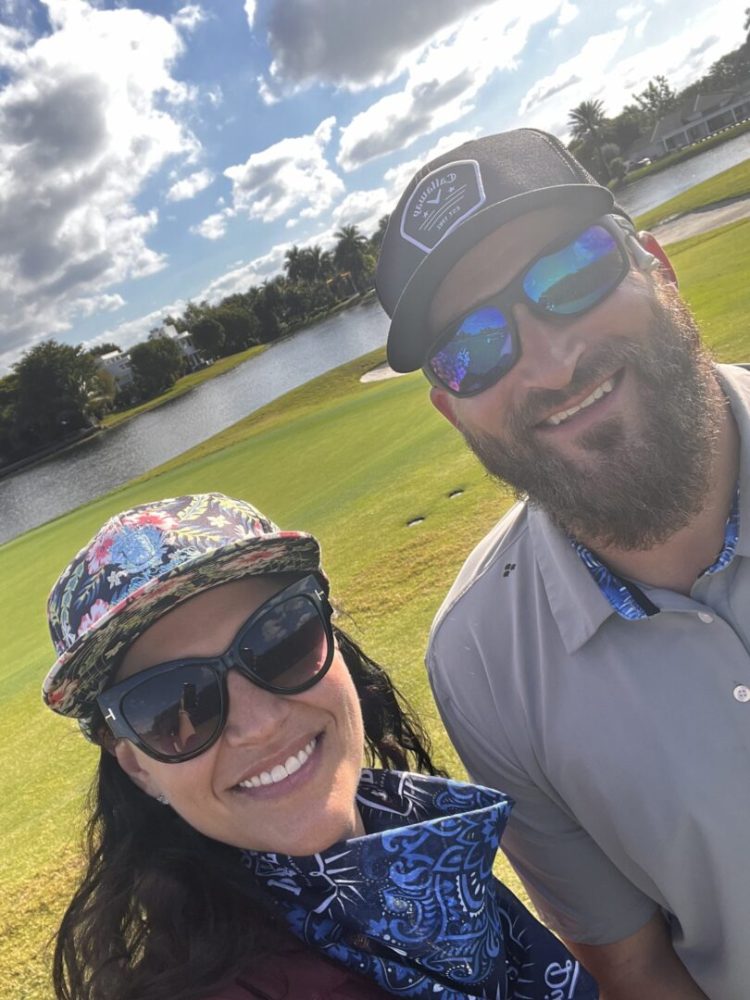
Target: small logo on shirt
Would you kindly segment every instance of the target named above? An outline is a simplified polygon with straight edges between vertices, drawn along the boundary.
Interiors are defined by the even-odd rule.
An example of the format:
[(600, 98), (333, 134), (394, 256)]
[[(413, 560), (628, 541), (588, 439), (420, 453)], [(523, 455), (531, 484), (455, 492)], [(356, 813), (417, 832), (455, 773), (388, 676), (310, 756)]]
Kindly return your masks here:
[(506, 563), (504, 569), (503, 573), (503, 577), (508, 577), (516, 568), (516, 563)]

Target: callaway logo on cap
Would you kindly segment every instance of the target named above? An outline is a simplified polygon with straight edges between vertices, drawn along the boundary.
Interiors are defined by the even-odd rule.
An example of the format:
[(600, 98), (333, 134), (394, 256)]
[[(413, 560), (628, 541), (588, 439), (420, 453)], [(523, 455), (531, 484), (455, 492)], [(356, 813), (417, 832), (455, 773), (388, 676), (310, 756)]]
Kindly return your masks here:
[(562, 203), (580, 213), (581, 220), (590, 220), (614, 211), (626, 215), (615, 204), (611, 191), (599, 185), (556, 137), (534, 129), (519, 129), (468, 141), (430, 161), (414, 175), (393, 212), (382, 243), (375, 284), (381, 304), (391, 318), (387, 349), (388, 361), (396, 371), (410, 371), (420, 367), (435, 333), (431, 330), (428, 317), (431, 300), (440, 282), (464, 254), (497, 228), (524, 213)]
[(440, 241), (485, 203), (486, 199), (479, 165), (476, 160), (460, 160), (442, 166), (426, 175), (413, 191), (405, 206), (401, 217), (400, 232), (404, 238), (426, 253), (430, 253)]

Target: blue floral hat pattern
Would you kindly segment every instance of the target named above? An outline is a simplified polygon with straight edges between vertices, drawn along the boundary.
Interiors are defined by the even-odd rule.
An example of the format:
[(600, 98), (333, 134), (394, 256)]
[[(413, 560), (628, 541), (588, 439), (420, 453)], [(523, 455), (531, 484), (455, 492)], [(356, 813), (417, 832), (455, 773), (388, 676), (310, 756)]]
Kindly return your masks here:
[(83, 732), (90, 737), (85, 722), (94, 708), (96, 697), (105, 686), (119, 655), (151, 624), (173, 607), (205, 590), (245, 576), (282, 572), (317, 573), (328, 584), (321, 568), (319, 542), (308, 533), (283, 531), (250, 504), (215, 493), (178, 497), (140, 505), (111, 518), (69, 564), (53, 587), (48, 600), (48, 622), (57, 657), (43, 684), (43, 701), (57, 713), (81, 719)]

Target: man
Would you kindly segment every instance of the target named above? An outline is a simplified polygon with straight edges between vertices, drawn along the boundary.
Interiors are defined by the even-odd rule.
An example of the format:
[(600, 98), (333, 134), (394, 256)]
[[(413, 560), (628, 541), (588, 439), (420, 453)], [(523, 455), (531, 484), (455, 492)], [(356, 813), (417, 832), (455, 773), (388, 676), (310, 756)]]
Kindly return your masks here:
[(520, 501), (473, 551), (435, 618), (427, 656), (431, 684), (449, 733), (473, 779), (506, 790), (516, 802), (504, 846), (541, 914), (599, 980), (603, 997), (648, 1000), (698, 997), (745, 1000), (750, 996), (750, 777), (750, 377), (737, 367), (713, 365), (677, 292), (674, 272), (653, 235), (636, 234), (627, 216), (554, 137), (524, 129), (471, 141), (431, 162), (413, 178), (390, 219), (378, 266), (377, 289), (391, 320), (387, 358), (398, 372), (422, 368), (431, 383), (431, 402), (462, 434), (489, 471), (514, 486)]

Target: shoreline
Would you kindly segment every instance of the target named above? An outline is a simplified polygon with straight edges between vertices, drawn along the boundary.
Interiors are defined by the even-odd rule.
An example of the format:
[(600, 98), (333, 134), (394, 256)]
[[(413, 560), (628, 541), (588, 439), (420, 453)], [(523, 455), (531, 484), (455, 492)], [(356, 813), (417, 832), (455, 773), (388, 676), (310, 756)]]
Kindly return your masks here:
[[(188, 395), (207, 382), (223, 376), (245, 363), (252, 360), (261, 351), (256, 351), (252, 356), (237, 360), (235, 364), (230, 364), (222, 370), (214, 373), (196, 383), (174, 393), (170, 391), (133, 408), (134, 412), (122, 411), (111, 415), (119, 418), (111, 423), (101, 423), (85, 434), (63, 443), (58, 447), (51, 446), (44, 450), (4, 466), (0, 466), (0, 480), (39, 465), (56, 458), (84, 444), (92, 438), (123, 426), (131, 420), (145, 413), (154, 411)], [(325, 316), (318, 316), (309, 323), (297, 326), (270, 342), (256, 345), (248, 350), (253, 351), (257, 346), (264, 351), (274, 345), (288, 340), (300, 333), (345, 311), (370, 304), (375, 298), (374, 287), (358, 296), (353, 296), (334, 307)], [(184, 378), (189, 378), (192, 373), (188, 373)]]

